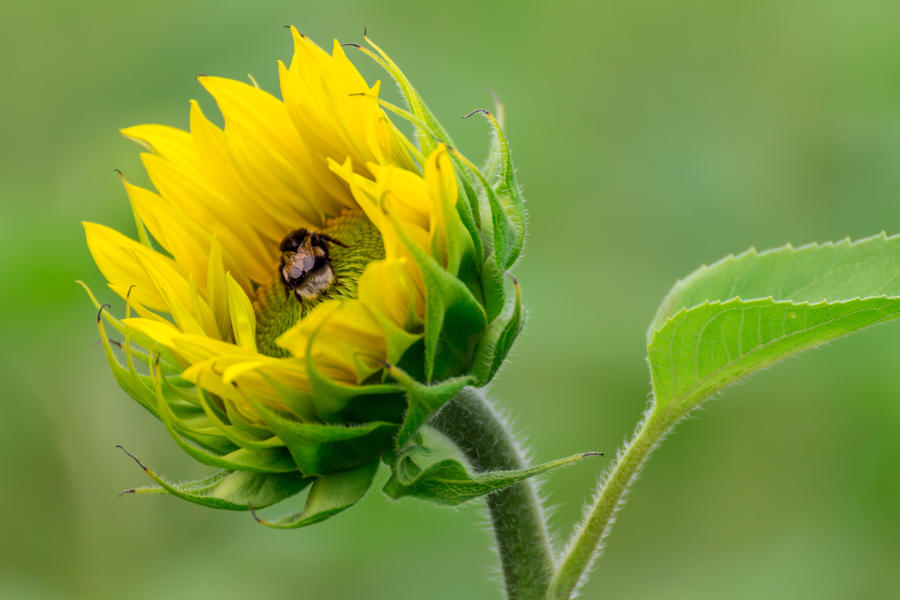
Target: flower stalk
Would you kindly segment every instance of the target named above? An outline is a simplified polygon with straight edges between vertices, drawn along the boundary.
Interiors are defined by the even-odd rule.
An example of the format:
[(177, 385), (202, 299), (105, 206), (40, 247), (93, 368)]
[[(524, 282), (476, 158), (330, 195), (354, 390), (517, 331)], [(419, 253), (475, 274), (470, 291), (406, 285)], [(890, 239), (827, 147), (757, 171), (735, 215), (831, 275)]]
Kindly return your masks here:
[[(546, 598), (553, 572), (553, 560), (544, 512), (533, 482), (526, 480), (487, 496), (486, 500), (501, 562), (508, 600), (540, 600)], [(430, 420), (430, 425), (451, 440), (465, 456), (474, 470), (479, 472), (520, 470), (527, 466), (521, 450), (503, 422), (479, 389), (466, 387)]]

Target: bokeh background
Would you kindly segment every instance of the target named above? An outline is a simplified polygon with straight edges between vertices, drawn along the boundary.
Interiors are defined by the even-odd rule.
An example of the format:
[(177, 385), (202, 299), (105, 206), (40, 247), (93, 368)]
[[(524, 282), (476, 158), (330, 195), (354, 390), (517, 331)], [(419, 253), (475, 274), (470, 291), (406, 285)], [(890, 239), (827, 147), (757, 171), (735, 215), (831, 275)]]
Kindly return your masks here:
[[(189, 97), (212, 107), (193, 75), (255, 76), (266, 89), (275, 90), (275, 60), (290, 58), (290, 35), (280, 26), (294, 23), (319, 43), (360, 40), (364, 25), (404, 68), (465, 151), (484, 158), (488, 131), (482, 120), (459, 121), (456, 116), (490, 103), (489, 87), (503, 98), (532, 223), (525, 258), (517, 269), (529, 307), (528, 328), (493, 391), (541, 461), (589, 449), (613, 452), (632, 429), (647, 401), (644, 330), (670, 284), (700, 264), (743, 249), (900, 231), (900, 3), (884, 1), (599, 1), (426, 3), (409, 0), (317, 2), (160, 1), (140, 2), (30, 0), (0, 6), (0, 286), (0, 312), (0, 597), (5, 599), (202, 598), (499, 598), (498, 577), (479, 503), (449, 511), (415, 501), (390, 502), (377, 491), (340, 517), (308, 529), (285, 533), (260, 527), (245, 513), (220, 513), (161, 497), (116, 497), (119, 490), (144, 482), (143, 474), (113, 446), (122, 443), (156, 469), (181, 479), (209, 472), (180, 453), (160, 425), (114, 385), (96, 340), (95, 311), (73, 280), (83, 279), (110, 300), (86, 249), (79, 220), (94, 220), (132, 232), (127, 200), (113, 169), (144, 183), (137, 147), (117, 135), (117, 128), (146, 121), (187, 126)], [(833, 599), (892, 598), (900, 587), (900, 324), (861, 333), (760, 374), (733, 388), (681, 426), (652, 459), (615, 528), (583, 597), (658, 599), (749, 598)], [(603, 463), (592, 461), (550, 476), (543, 486), (559, 539), (572, 527)], [(381, 76), (360, 56), (368, 76)]]

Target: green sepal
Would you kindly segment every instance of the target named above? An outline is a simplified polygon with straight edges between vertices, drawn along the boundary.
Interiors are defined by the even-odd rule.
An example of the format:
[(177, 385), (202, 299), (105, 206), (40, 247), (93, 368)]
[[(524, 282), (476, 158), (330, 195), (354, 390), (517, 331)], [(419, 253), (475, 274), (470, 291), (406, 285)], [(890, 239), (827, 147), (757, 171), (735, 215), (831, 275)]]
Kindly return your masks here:
[(285, 516), (276, 521), (268, 521), (261, 518), (253, 511), (254, 516), (258, 522), (269, 527), (280, 529), (294, 529), (314, 524), (325, 520), (347, 509), (363, 497), (371, 485), (379, 465), (379, 460), (374, 460), (353, 469), (336, 472), (316, 478), (309, 492), (302, 512)]
[(499, 265), (504, 271), (510, 268), (518, 259), (524, 242), (525, 230), (525, 219), (524, 201), (515, 173), (515, 167), (512, 161), (508, 143), (497, 119), (488, 110), (480, 109), (466, 115), (483, 114), (492, 127), (499, 160), (492, 162), (489, 166), (490, 171), (485, 174), (466, 159), (462, 159), (481, 182), (487, 197), (492, 218), (493, 232), (493, 250)]
[(461, 185), (465, 201), (459, 200), (461, 219), (469, 232), (475, 246), (476, 260), (479, 264), (483, 262), (485, 254), (484, 242), (481, 232), (481, 207), (478, 195), (464, 165), (455, 155), (450, 154), (456, 167), (458, 181)]
[(128, 370), (119, 362), (114, 353), (109, 339), (102, 322), (99, 318), (97, 324), (108, 363), (110, 367), (115, 381), (127, 394), (157, 418), (160, 418), (156, 406), (156, 395), (146, 377), (139, 375), (133, 367), (133, 362)]
[(444, 142), (451, 146), (454, 145), (449, 135), (427, 106), (421, 96), (399, 68), (382, 49), (372, 42), (368, 37), (363, 36), (367, 43), (374, 49), (377, 54), (373, 53), (366, 48), (360, 47), (362, 51), (372, 58), (386, 70), (396, 82), (411, 111), (420, 121), (422, 125), (416, 124), (416, 135), (419, 147), (426, 156), (436, 148), (439, 142)]
[[(106, 357), (116, 382), (127, 394), (157, 418), (159, 416), (156, 407), (156, 397), (150, 377), (141, 375), (135, 370), (130, 344), (128, 338), (123, 346), (128, 367), (123, 366), (116, 357), (102, 320), (98, 317), (97, 324)], [(101, 313), (104, 308), (100, 307)]]
[(230, 470), (244, 470), (266, 473), (282, 473), (295, 471), (296, 467), (285, 449), (277, 448), (250, 450), (240, 448), (223, 435), (217, 435), (217, 428), (204, 412), (201, 405), (192, 406), (179, 395), (176, 386), (167, 384), (168, 396), (163, 390), (163, 362), (155, 360), (154, 355), (147, 355), (151, 376), (139, 375), (135, 369), (127, 338), (124, 347), (129, 368), (123, 367), (116, 358), (102, 322), (98, 320), (98, 327), (107, 357), (115, 379), (123, 390), (161, 421), (176, 443), (190, 455), (203, 464)]
[(395, 442), (395, 447), (402, 449), (426, 421), (449, 400), (461, 391), (463, 387), (472, 383), (475, 379), (470, 376), (455, 377), (436, 384), (427, 385), (419, 382), (398, 367), (391, 365), (388, 369), (389, 374), (406, 389), (407, 408), (404, 418)]
[[(228, 453), (236, 448), (207, 417), (199, 403), (192, 403), (185, 399), (185, 393), (180, 387), (191, 387), (190, 383), (175, 377), (181, 385), (166, 383), (165, 392), (157, 380), (162, 380), (164, 364), (156, 361), (154, 355), (146, 355), (153, 376), (141, 375), (136, 370), (133, 358), (133, 350), (128, 337), (122, 346), (126, 358), (127, 368), (120, 363), (114, 353), (102, 322), (98, 319), (98, 328), (110, 368), (116, 381), (124, 391), (148, 411), (165, 424), (164, 416), (168, 419), (170, 431), (174, 430), (204, 450), (220, 454)], [(165, 416), (160, 409), (161, 401), (165, 406)]]
[(501, 490), (526, 479), (554, 469), (570, 465), (588, 456), (601, 455), (597, 453), (582, 453), (568, 457), (548, 462), (538, 466), (520, 470), (492, 472), (472, 475), (460, 461), (453, 459), (445, 459), (422, 469), (407, 455), (400, 458), (392, 467), (392, 474), (382, 490), (390, 497), (396, 499), (406, 496), (411, 496), (445, 505), (453, 506)]
[(207, 398), (205, 391), (198, 388), (197, 393), (202, 407), (209, 418), (229, 441), (239, 447), (252, 450), (256, 450), (279, 447), (283, 447), (284, 443), (276, 436), (269, 433), (268, 437), (257, 437), (229, 423), (230, 419), (225, 419), (217, 406)]
[(482, 266), (481, 277), (481, 284), (484, 301), (484, 305), (489, 324), (491, 323), (501, 314), (506, 303), (506, 292), (504, 284), (504, 272), (498, 265), (497, 261), (493, 259), (492, 255), (487, 257)]
[(184, 433), (184, 427), (175, 419), (170, 406), (161, 391), (161, 378), (155, 378), (157, 391), (157, 402), (156, 406), (159, 417), (174, 441), (186, 452), (201, 463), (228, 470), (249, 471), (265, 473), (285, 473), (298, 470), (289, 452), (283, 447), (248, 449), (231, 446), (236, 449), (225, 452), (217, 452), (197, 446)]
[[(82, 281), (76, 280), (77, 284), (86, 292), (91, 302), (98, 311), (98, 316), (102, 316), (128, 343), (132, 340), (146, 348), (155, 348), (164, 372), (168, 374), (179, 374), (182, 370), (174, 354), (167, 348), (158, 346), (151, 338), (127, 327), (118, 319), (111, 314), (109, 310), (103, 310), (110, 305), (100, 303), (87, 285)], [(146, 354), (132, 347), (132, 353), (146, 359)], [(126, 318), (130, 309), (128, 297), (126, 293)]]
[(254, 438), (262, 440), (271, 437), (272, 433), (261, 424), (245, 415), (238, 407), (238, 402), (233, 398), (220, 398), (227, 421), (237, 430), (241, 431)]
[(511, 349), (513, 344), (522, 330), (524, 325), (524, 313), (522, 303), (521, 287), (517, 279), (513, 279), (513, 283), (515, 292), (513, 310), (497, 340), (494, 350), (489, 379), (493, 378), (508, 355)]
[(393, 384), (353, 385), (335, 381), (321, 374), (313, 359), (312, 346), (316, 333), (310, 337), (306, 358), (307, 372), (312, 391), (318, 418), (327, 423), (345, 423), (350, 422), (361, 423), (375, 421), (392, 422), (396, 423), (400, 421), (405, 405), (402, 387)]
[[(240, 448), (231, 442), (216, 424), (206, 413), (199, 400), (187, 399), (162, 374), (157, 366), (152, 361), (148, 366), (151, 372), (151, 378), (156, 402), (155, 409), (159, 418), (173, 437), (182, 438), (217, 456), (227, 455)], [(216, 465), (225, 468), (235, 468), (228, 465)]]
[[(157, 354), (156, 345), (148, 339), (144, 343), (155, 349), (149, 353), (141, 353), (131, 344), (132, 332), (100, 306), (97, 323), (98, 329), (107, 359), (115, 380), (126, 393), (157, 418), (162, 420), (159, 405), (161, 401), (165, 403), (170, 423), (183, 436), (204, 449), (219, 454), (230, 452), (236, 448), (215, 426), (209, 419), (198, 402), (192, 399), (187, 390), (192, 389), (193, 385), (176, 375), (166, 378), (163, 373), (172, 373), (176, 368)], [(126, 337), (120, 346), (125, 357), (126, 365), (122, 365), (116, 357), (102, 320), (101, 315)], [(151, 376), (137, 373), (134, 360), (135, 356), (147, 362)], [(96, 305), (97, 301), (87, 286), (81, 284)], [(164, 389), (158, 382), (165, 378), (166, 384)]]
[(515, 261), (512, 256), (518, 253), (517, 247), (521, 249), (521, 241), (520, 236), (509, 217), (494, 189), (482, 172), (460, 153), (454, 151), (454, 154), (478, 179), (487, 198), (491, 218), (492, 246), (493, 255), (499, 270), (504, 271)]
[(197, 444), (216, 453), (225, 453), (237, 448), (223, 433), (214, 420), (209, 417), (202, 405), (195, 386), (190, 382), (178, 376), (165, 376), (160, 369), (152, 363), (152, 357), (147, 364), (152, 376), (147, 378), (153, 388), (157, 400), (156, 409), (161, 415), (160, 402), (164, 402), (173, 426), (180, 434)]
[(501, 142), (506, 142), (497, 132), (505, 128), (505, 107), (496, 94), (492, 93), (495, 106), (494, 112), (499, 128), (494, 129), (489, 149), (488, 156), (483, 170), (493, 182), (499, 180), (502, 169), (502, 151)]
[(296, 417), (303, 421), (315, 421), (318, 417), (312, 393), (303, 391), (285, 384), (272, 377), (260, 369), (259, 373), (264, 380), (269, 384), (276, 393), (280, 399)]
[(506, 217), (510, 220), (514, 232), (514, 236), (504, 264), (505, 269), (509, 269), (518, 259), (524, 242), (526, 217), (524, 206), (524, 200), (516, 175), (515, 166), (512, 160), (509, 146), (501, 125), (492, 113), (483, 110), (484, 115), (491, 124), (500, 160), (496, 171), (490, 166), (486, 176), (489, 180), (493, 178), (497, 181), (494, 191), (498, 200), (502, 206)]
[(398, 361), (409, 348), (425, 336), (421, 331), (423, 327), (412, 302), (407, 311), (406, 323), (402, 326), (398, 326), (393, 320), (381, 311), (370, 306), (369, 309), (372, 316), (382, 330), (386, 345), (386, 357), (388, 362)]
[(424, 374), (425, 381), (446, 379), (466, 370), (471, 362), (475, 347), (486, 325), (486, 313), (469, 288), (455, 276), (447, 271), (433, 258), (411, 240), (396, 220), (395, 227), (404, 244), (421, 270), (426, 289), (425, 301)]
[(393, 446), (393, 440), (399, 426), (394, 423), (375, 421), (353, 426), (306, 423), (291, 420), (253, 398), (247, 397), (254, 409), (272, 431), (283, 441), (300, 472), (307, 476), (320, 475), (353, 468), (379, 457)]
[(277, 474), (271, 474), (224, 470), (203, 479), (182, 483), (172, 482), (148, 469), (133, 455), (122, 448), (144, 471), (157, 485), (124, 490), (121, 494), (168, 494), (204, 506), (218, 509), (238, 511), (248, 510), (251, 506), (260, 508), (272, 505), (298, 493), (313, 482), (313, 478), (305, 477), (296, 472)]
[(492, 322), (479, 344), (472, 367), (472, 371), (476, 379), (476, 385), (480, 387), (484, 386), (493, 378), (508, 355), (513, 344), (523, 327), (524, 323), (524, 314), (522, 303), (521, 287), (517, 280), (513, 278), (513, 284), (515, 293), (508, 307), (499, 318)]
[[(464, 242), (465, 246), (464, 250), (461, 255), (458, 267), (455, 271), (447, 270), (456, 273), (456, 278), (464, 284), (471, 294), (474, 299), (484, 308), (483, 292), (482, 287), (482, 263), (477, 263), (471, 244)], [(485, 320), (487, 321), (486, 310), (485, 313)]]

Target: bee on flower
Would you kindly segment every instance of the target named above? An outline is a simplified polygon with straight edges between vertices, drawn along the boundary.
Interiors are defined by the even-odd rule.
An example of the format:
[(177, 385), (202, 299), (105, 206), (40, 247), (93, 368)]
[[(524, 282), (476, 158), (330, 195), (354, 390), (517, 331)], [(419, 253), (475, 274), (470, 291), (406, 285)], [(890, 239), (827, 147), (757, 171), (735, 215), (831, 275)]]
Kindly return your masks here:
[[(504, 360), (523, 322), (519, 286), (507, 274), (520, 253), (525, 230), (522, 200), (500, 122), (484, 110), (494, 133), (490, 166), (480, 170), (461, 154), (396, 64), (377, 45), (351, 46), (382, 66), (399, 85), (408, 107), (393, 106), (379, 98), (380, 82), (368, 85), (336, 40), (330, 54), (293, 28), (294, 54), (288, 66), (278, 62), (280, 94), (271, 94), (250, 83), (204, 75), (198, 79), (220, 108), (225, 126), (215, 126), (192, 100), (189, 131), (157, 124), (125, 128), (121, 133), (146, 148), (142, 156), (153, 190), (122, 180), (137, 224), (133, 237), (96, 223), (84, 223), (89, 250), (112, 291), (125, 301), (122, 319), (103, 309), (97, 323), (114, 376), (124, 390), (162, 422), (178, 445), (200, 462), (220, 470), (209, 478), (177, 485), (145, 468), (157, 486), (130, 491), (166, 492), (203, 505), (236, 510), (263, 508), (309, 487), (305, 511), (266, 524), (278, 527), (298, 527), (323, 520), (353, 504), (365, 493), (382, 462), (393, 471), (386, 490), (392, 495), (423, 495), (421, 483), (429, 474), (414, 463), (411, 452), (420, 442), (419, 428), (463, 387), (488, 384)], [(416, 140), (407, 139), (391, 118), (412, 123)]]

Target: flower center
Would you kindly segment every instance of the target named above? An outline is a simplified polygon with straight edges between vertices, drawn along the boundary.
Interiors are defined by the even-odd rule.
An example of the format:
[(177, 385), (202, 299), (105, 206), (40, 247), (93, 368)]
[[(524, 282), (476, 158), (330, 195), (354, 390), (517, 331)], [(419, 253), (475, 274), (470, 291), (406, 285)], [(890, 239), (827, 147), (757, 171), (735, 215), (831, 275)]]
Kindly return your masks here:
[[(272, 284), (259, 286), (253, 303), (257, 321), (256, 334), (257, 349), (262, 353), (274, 357), (286, 357), (291, 355), (288, 351), (276, 345), (276, 339), (325, 300), (339, 298), (356, 298), (359, 279), (368, 263), (385, 257), (384, 249), (380, 233), (359, 209), (345, 211), (339, 216), (326, 220), (326, 228), (319, 232), (343, 243), (348, 247), (333, 243), (328, 245), (328, 259), (333, 270), (333, 280), (324, 292), (312, 298), (305, 294), (302, 301), (282, 281), (281, 276), (277, 274)], [(273, 269), (281, 271), (280, 265), (273, 265)]]

